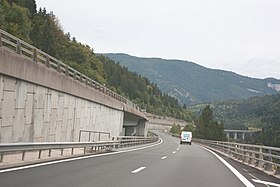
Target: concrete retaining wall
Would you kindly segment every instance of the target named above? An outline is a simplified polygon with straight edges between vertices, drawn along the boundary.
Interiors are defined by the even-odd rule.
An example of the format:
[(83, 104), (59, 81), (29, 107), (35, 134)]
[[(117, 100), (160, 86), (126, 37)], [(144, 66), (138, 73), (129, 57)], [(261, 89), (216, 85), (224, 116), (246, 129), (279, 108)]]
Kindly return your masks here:
[[(13, 52), (6, 48), (0, 46), (0, 143), (23, 142), (39, 142), (62, 141), (79, 141), (79, 130), (91, 130), (96, 131), (109, 132), (111, 136), (120, 136), (128, 133), (130, 126), (124, 126), (125, 120), (124, 113), (130, 113), (136, 117), (134, 123), (128, 125), (137, 126), (138, 122), (143, 119), (145, 122), (139, 123), (141, 127), (135, 127), (138, 134), (146, 135), (146, 125), (147, 119), (144, 113), (136, 109), (133, 105), (131, 106), (113, 98), (109, 95), (105, 94), (81, 81), (69, 77), (68, 75), (61, 73), (55, 69), (47, 67), (44, 63), (35, 62), (30, 58)], [(82, 133), (83, 137), (80, 140), (87, 141), (88, 133)], [(107, 135), (101, 135), (101, 138), (109, 139)], [(98, 139), (93, 135), (92, 140)]]
[[(139, 135), (147, 135), (147, 117), (136, 105), (124, 98), (121, 99), (109, 90), (100, 85), (97, 87), (81, 75), (79, 79), (71, 73), (65, 73), (57, 66), (48, 65), (46, 62), (39, 62), (28, 56), (19, 54), (3, 46), (0, 49), (0, 143), (21, 142), (79, 141), (80, 130), (109, 132), (111, 136), (130, 135), (135, 132)], [(89, 140), (87, 132), (82, 134), (81, 140), (85, 141)], [(90, 136), (90, 140), (96, 140), (99, 138)], [(124, 114), (129, 114), (130, 118), (126, 118)], [(99, 137), (108, 139), (107, 135)], [(134, 131), (130, 134), (130, 128)]]
[(79, 130), (90, 130), (110, 132), (112, 136), (117, 136), (122, 135), (122, 127), (124, 116), (123, 111), (108, 107), (85, 99), (48, 88), (32, 83), (8, 76), (0, 74), (0, 143), (17, 142), (32, 142), (67, 141), (78, 141)]

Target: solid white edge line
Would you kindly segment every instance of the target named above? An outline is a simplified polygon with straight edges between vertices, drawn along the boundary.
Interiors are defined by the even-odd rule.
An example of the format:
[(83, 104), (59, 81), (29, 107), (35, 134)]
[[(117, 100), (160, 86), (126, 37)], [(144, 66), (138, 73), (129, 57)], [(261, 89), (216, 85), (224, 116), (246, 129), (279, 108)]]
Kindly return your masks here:
[(254, 182), (262, 184), (269, 185), (273, 186), (280, 187), (280, 184), (270, 182), (258, 180), (256, 179), (252, 179)]
[(215, 156), (226, 166), (231, 170), (229, 171), (232, 171), (234, 175), (236, 175), (241, 182), (247, 187), (256, 187), (240, 173), (232, 166), (222, 158), (214, 152), (211, 150), (202, 146), (199, 146), (213, 154)]
[(14, 171), (26, 169), (43, 166), (49, 165), (66, 162), (72, 161), (85, 159), (89, 158), (105, 156), (117, 154), (129, 152), (140, 150), (156, 146), (161, 144), (162, 142), (163, 144), (163, 140), (160, 137), (160, 141), (159, 143), (148, 146), (138, 148), (127, 150), (120, 151), (107, 153), (92, 155), (78, 157), (60, 160), (47, 162), (36, 164), (29, 165), (25, 166), (15, 167), (16, 168), (11, 168), (0, 170), (0, 173), (2, 173)]
[[(252, 181), (254, 178), (255, 180), (259, 180), (257, 177), (249, 173), (247, 174), (250, 175), (252, 177)], [(264, 184), (264, 186), (269, 187), (271, 186)]]
[(147, 167), (141, 167), (131, 172), (133, 174), (135, 174), (141, 171)]

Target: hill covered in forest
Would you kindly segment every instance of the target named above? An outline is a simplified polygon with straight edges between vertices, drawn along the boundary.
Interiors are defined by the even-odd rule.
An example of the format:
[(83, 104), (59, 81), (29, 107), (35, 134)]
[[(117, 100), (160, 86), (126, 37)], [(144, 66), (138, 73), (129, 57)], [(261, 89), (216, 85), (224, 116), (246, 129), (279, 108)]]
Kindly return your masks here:
[[(270, 95), (259, 97), (254, 97), (247, 99), (226, 101), (222, 101), (211, 104), (211, 106), (215, 120), (224, 122), (225, 129), (257, 129), (261, 130), (249, 143), (255, 143), (274, 146), (280, 146), (280, 94), (275, 95)], [(197, 105), (190, 108), (192, 112), (199, 116), (201, 112), (206, 105)]]
[(109, 54), (104, 54), (104, 55), (126, 67), (131, 71), (136, 72), (143, 76), (148, 78), (151, 81), (157, 84), (163, 92), (178, 99), (181, 104), (193, 105), (199, 103), (208, 103), (221, 100), (240, 99), (271, 94), (275, 94), (280, 93), (280, 80), (272, 78), (266, 79), (259, 79), (242, 76), (233, 72), (211, 69), (201, 66), (192, 62), (177, 60), (169, 60), (158, 58), (141, 58), (132, 56), (125, 54)]

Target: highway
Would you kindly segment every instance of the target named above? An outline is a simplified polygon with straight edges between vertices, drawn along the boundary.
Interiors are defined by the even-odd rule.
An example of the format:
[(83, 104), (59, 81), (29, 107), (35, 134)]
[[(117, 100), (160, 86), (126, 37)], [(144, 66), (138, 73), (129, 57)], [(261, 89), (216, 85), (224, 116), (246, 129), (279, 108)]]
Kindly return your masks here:
[[(178, 186), (201, 187), (205, 186), (210, 187), (269, 186), (277, 186), (280, 180), (269, 176), (257, 170), (223, 157), (230, 166), (227, 166), (211, 152), (194, 143), (191, 145), (180, 145), (178, 139), (162, 133), (159, 134), (163, 141), (153, 146), (147, 148), (125, 152), (126, 151), (116, 152), (111, 152), (108, 154), (101, 154), (92, 156), (82, 159), (74, 159), (64, 162), (54, 163), (50, 162), (49, 164), (41, 166), (16, 170), (12, 170), (0, 171), (0, 187), (13, 187), (17, 186), (24, 187), (42, 187), (46, 186), (51, 187), (59, 186), (76, 187), (139, 187), (143, 186), (150, 187), (174, 187)], [(237, 173), (228, 168), (232, 166)], [(260, 184), (263, 182), (267, 184)]]

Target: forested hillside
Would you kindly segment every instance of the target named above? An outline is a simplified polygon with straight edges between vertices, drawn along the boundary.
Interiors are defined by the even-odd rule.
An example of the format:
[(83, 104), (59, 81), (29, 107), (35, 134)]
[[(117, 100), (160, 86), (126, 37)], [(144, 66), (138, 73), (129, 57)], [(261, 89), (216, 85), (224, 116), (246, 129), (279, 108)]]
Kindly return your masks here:
[[(228, 101), (218, 102), (213, 104), (215, 118), (221, 120), (225, 121), (225, 125), (229, 128), (233, 129), (237, 129), (257, 128), (266, 128), (272, 126), (280, 126), (280, 94), (272, 95), (260, 97), (253, 97), (248, 99), (244, 99), (239, 101)], [(239, 127), (235, 126), (239, 123)]]
[(107, 75), (107, 83), (112, 90), (117, 92), (132, 100), (135, 103), (139, 104), (142, 108), (146, 108), (148, 112), (159, 115), (163, 115), (170, 116), (188, 121), (192, 121), (191, 112), (184, 107), (180, 106), (177, 99), (169, 96), (161, 91), (156, 84), (152, 83), (146, 78), (141, 76), (136, 73), (132, 73), (125, 67), (123, 67), (106, 57), (102, 55), (98, 55), (98, 59), (103, 62), (104, 68)]
[(84, 74), (102, 84), (106, 85), (118, 93), (126, 97), (142, 107), (147, 109), (148, 112), (160, 115), (165, 115), (191, 121), (191, 116), (189, 112), (178, 104), (177, 100), (161, 92), (156, 84), (149, 83), (149, 80), (134, 73), (129, 72), (127, 69), (102, 56), (96, 56), (92, 47), (81, 43), (76, 40), (75, 37), (71, 37), (70, 33), (64, 33), (57, 17), (51, 12), (47, 12), (46, 9), (40, 9), (37, 11), (35, 0), (0, 0), (0, 28), (10, 33), (31, 44), (74, 68)]
[[(244, 99), (239, 101), (224, 101), (215, 103), (211, 105), (213, 112), (214, 118), (219, 121), (223, 121), (225, 129), (261, 129), (261, 132), (256, 135), (253, 139), (249, 140), (250, 143), (255, 143), (274, 146), (280, 146), (280, 94), (272, 95), (260, 97), (253, 97), (248, 99)], [(198, 116), (200, 111), (204, 108), (204, 105), (199, 105), (201, 106), (192, 107), (192, 111), (197, 113)]]
[(249, 98), (249, 97), (280, 93), (280, 80), (271, 78), (269, 79), (258, 79), (242, 76), (235, 73), (227, 71), (210, 69), (191, 62), (179, 60), (169, 60), (158, 58), (143, 58), (132, 56), (125, 54), (104, 54), (104, 55), (126, 67), (131, 71), (136, 72), (146, 77), (151, 81), (159, 85), (160, 89), (166, 93), (177, 98), (181, 104), (193, 105), (200, 103), (209, 103), (221, 100), (238, 99)]

